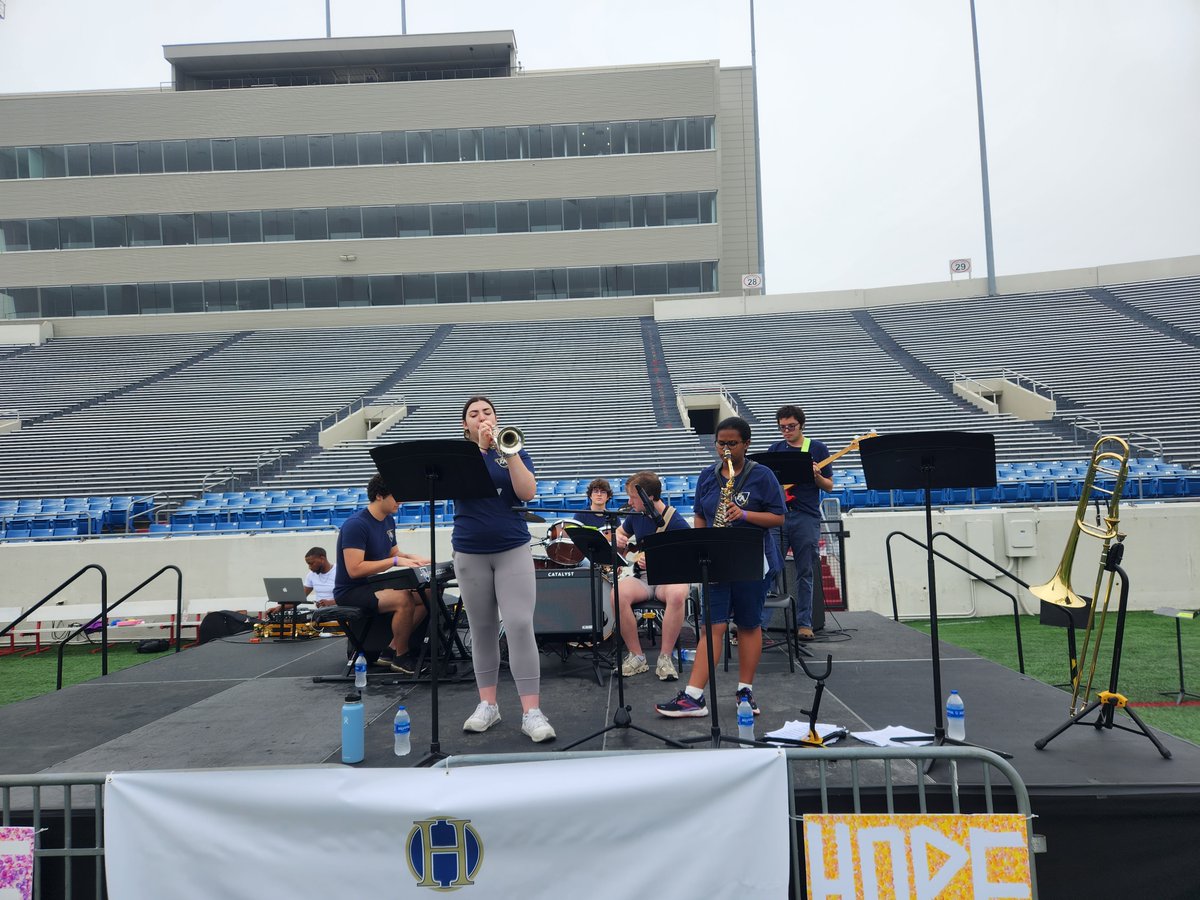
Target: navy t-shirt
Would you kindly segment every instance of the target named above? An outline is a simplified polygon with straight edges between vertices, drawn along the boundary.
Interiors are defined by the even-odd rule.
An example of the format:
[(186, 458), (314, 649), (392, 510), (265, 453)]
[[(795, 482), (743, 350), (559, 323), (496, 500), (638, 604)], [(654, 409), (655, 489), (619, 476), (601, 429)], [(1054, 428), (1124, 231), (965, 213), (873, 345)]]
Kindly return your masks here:
[[(457, 552), (480, 554), (499, 553), (530, 542), (530, 534), (525, 519), (511, 508), (521, 503), (514, 490), (507, 467), (500, 464), (504, 459), (493, 449), (489, 449), (483, 456), (489, 474), (496, 489), (496, 496), (480, 499), (456, 500), (452, 536), (452, 547)], [(532, 460), (523, 448), (518, 454), (532, 474), (535, 470)]]
[[(745, 468), (735, 479), (734, 501), (741, 508), (750, 512), (765, 512), (784, 516), (785, 508), (783, 492), (773, 472), (767, 466), (755, 465), (747, 474)], [(697, 483), (694, 507), (695, 514), (711, 526), (715, 518), (717, 506), (726, 478), (717, 472), (722, 463), (715, 463), (702, 471)], [(773, 538), (771, 529), (759, 529), (763, 532), (764, 548), (770, 572), (782, 571), (783, 560), (777, 543)], [(747, 520), (731, 523), (732, 527), (760, 528)]]
[(607, 518), (602, 514), (587, 510), (572, 513), (573, 518), (581, 524), (597, 528), (604, 528), (607, 522)]
[(344, 523), (339, 531), (336, 550), (336, 574), (333, 597), (337, 598), (353, 587), (368, 584), (367, 578), (351, 578), (343, 556), (344, 550), (348, 548), (363, 550), (365, 561), (377, 561), (392, 558), (392, 549), (396, 546), (395, 533), (396, 528), (394, 518), (389, 515), (382, 521), (377, 520), (366, 508), (355, 513)]
[[(646, 536), (656, 533), (657, 527), (649, 516), (637, 514), (628, 516), (623, 522), (621, 528), (626, 535), (636, 538), (639, 545)], [(684, 517), (676, 511), (668, 522), (665, 531), (677, 530), (691, 527)], [(665, 509), (663, 515), (667, 515)]]
[[(783, 485), (788, 510), (801, 512), (816, 517), (820, 517), (820, 502), (821, 490), (814, 482), (801, 485)], [(809, 445), (807, 449), (814, 463), (819, 463), (831, 456), (826, 444), (814, 439), (807, 439)], [(779, 440), (770, 445), (768, 452), (802, 451), (803, 448), (790, 445), (786, 440)], [(833, 463), (822, 469), (822, 473), (831, 478), (833, 477)]]

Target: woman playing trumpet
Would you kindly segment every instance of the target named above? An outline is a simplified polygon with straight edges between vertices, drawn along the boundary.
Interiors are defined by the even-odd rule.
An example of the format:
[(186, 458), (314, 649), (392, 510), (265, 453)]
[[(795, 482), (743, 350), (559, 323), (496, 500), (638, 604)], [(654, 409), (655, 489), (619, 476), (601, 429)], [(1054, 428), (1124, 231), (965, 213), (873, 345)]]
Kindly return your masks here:
[(464, 723), (464, 732), (483, 732), (501, 720), (496, 696), (500, 662), (499, 627), (503, 619), (509, 654), (509, 665), (523, 709), (522, 731), (536, 743), (553, 739), (556, 733), (539, 707), (540, 659), (532, 623), (537, 589), (533, 561), (528, 548), (530, 536), (525, 519), (511, 508), (532, 499), (536, 492), (534, 466), (527, 452), (498, 442), (500, 431), (494, 406), (486, 396), (472, 396), (463, 406), (464, 437), (478, 445), (497, 493), (492, 497), (457, 501), (452, 534), (455, 570), (471, 633), (474, 670), (480, 700), (476, 709)]

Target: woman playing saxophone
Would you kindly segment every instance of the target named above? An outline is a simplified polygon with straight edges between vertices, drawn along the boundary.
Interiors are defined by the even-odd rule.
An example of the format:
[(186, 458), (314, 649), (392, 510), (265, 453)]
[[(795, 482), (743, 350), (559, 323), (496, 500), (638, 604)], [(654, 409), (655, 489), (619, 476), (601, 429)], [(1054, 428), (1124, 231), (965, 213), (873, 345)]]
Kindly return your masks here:
[[(720, 460), (702, 472), (697, 483), (694, 516), (694, 527), (744, 527), (760, 529), (763, 537), (763, 576), (749, 581), (718, 583), (709, 585), (713, 645), (720, 646), (731, 614), (738, 628), (739, 683), (734, 704), (746, 698), (756, 715), (760, 711), (753, 696), (753, 681), (762, 651), (761, 617), (768, 586), (783, 564), (779, 549), (769, 530), (783, 524), (785, 509), (783, 492), (772, 470), (746, 459), (751, 433), (748, 423), (738, 416), (721, 420), (716, 429), (716, 447)], [(670, 701), (656, 706), (658, 713), (670, 717), (696, 717), (708, 714), (704, 692), (709, 679), (707, 655), (698, 651), (686, 688)], [(703, 632), (697, 637), (701, 643), (707, 638)]]

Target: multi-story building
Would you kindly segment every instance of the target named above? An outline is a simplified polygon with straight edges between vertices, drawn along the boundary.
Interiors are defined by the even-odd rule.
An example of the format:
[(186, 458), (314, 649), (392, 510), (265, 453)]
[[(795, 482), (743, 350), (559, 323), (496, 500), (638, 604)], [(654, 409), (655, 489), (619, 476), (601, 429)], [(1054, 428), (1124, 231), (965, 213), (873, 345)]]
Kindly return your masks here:
[(557, 299), (736, 293), (743, 273), (757, 270), (758, 242), (750, 71), (710, 61), (530, 72), (517, 66), (512, 31), (167, 46), (174, 82), (155, 89), (0, 96), (0, 315), (12, 319)]

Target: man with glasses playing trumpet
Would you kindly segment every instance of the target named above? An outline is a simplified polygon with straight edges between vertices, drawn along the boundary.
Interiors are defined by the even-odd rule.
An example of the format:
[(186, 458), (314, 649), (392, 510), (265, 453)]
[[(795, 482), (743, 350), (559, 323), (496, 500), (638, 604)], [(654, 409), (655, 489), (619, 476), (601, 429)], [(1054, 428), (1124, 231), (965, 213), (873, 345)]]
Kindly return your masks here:
[[(821, 519), (820, 504), (821, 491), (833, 492), (832, 464), (822, 467), (821, 463), (831, 455), (825, 443), (804, 436), (805, 413), (797, 406), (786, 403), (776, 411), (776, 420), (783, 439), (770, 444), (768, 452), (802, 451), (810, 454), (813, 464), (813, 485), (784, 485), (787, 509), (780, 539), (782, 553), (791, 547), (794, 561), (797, 638), (802, 641), (811, 641), (815, 637), (812, 627), (813, 565), (818, 549)], [(765, 610), (764, 628), (772, 610)]]

